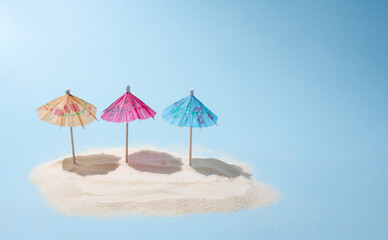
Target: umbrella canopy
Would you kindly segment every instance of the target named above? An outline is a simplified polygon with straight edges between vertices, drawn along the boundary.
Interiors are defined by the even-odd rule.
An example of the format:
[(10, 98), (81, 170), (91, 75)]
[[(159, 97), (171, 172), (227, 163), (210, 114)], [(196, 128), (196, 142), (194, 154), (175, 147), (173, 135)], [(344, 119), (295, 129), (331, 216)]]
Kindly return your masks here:
[(195, 97), (193, 93), (193, 88), (190, 95), (176, 102), (170, 106), (165, 109), (162, 114), (162, 118), (171, 124), (176, 126), (183, 127), (198, 127), (200, 128), (205, 127), (209, 127), (217, 124), (218, 117), (214, 114)]
[(144, 120), (155, 116), (156, 112), (135, 96), (131, 92), (128, 84), (126, 87), (126, 93), (116, 100), (116, 101), (103, 111), (101, 118), (109, 122), (122, 123), (126, 122), (126, 161), (128, 164), (128, 123), (137, 119)]
[(73, 163), (75, 163), (75, 157), (73, 135), (72, 127), (82, 126), (83, 127), (88, 124), (96, 120), (96, 107), (81, 99), (75, 96), (70, 94), (70, 90), (68, 89), (65, 95), (54, 100), (38, 108), (37, 111), (39, 118), (44, 121), (51, 124), (70, 127), (72, 146), (73, 159)]
[(194, 95), (194, 89), (190, 89), (190, 95), (176, 102), (170, 106), (165, 109), (162, 114), (162, 118), (171, 124), (176, 126), (183, 127), (190, 127), (190, 144), (189, 165), (191, 165), (191, 161), (192, 137), (192, 127), (198, 127), (200, 128), (205, 127), (209, 127), (217, 124), (218, 117), (213, 113), (198, 100)]
[(156, 112), (135, 96), (130, 92), (129, 84), (127, 86), (127, 92), (119, 98), (116, 101), (103, 111), (101, 118), (109, 122), (122, 123), (127, 123), (136, 120), (136, 119), (143, 120), (156, 116)]
[(89, 103), (75, 96), (70, 94), (70, 90), (67, 90), (65, 95), (54, 100), (38, 108), (37, 112), (40, 119), (48, 123), (56, 125), (73, 127), (80, 126), (84, 127), (86, 125), (96, 120), (96, 107)]

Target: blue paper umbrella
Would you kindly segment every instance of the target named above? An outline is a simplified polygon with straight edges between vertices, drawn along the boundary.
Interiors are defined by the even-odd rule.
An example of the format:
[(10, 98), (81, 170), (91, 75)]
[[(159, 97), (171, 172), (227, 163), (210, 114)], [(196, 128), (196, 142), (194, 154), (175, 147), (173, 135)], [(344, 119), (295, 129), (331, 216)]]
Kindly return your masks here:
[(176, 102), (170, 106), (165, 109), (162, 114), (162, 118), (171, 124), (175, 126), (184, 127), (190, 127), (190, 144), (189, 165), (191, 165), (192, 147), (192, 127), (198, 127), (200, 128), (205, 127), (209, 127), (217, 124), (218, 117), (213, 113), (198, 100), (194, 95), (194, 89), (190, 89), (190, 95)]

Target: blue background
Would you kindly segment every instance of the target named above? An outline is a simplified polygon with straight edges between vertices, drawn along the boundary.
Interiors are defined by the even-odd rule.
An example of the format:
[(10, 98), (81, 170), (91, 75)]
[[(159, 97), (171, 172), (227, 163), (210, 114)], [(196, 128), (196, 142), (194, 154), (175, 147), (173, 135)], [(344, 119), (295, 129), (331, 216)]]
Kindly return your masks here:
[[(387, 1), (81, 1), (4, 1), (0, 3), (0, 97), (1, 119), (0, 239), (378, 239), (388, 239), (387, 177), (388, 131), (388, 67)], [(187, 151), (189, 130), (185, 128), (178, 129), (159, 119), (163, 109), (188, 94), (190, 88), (195, 88), (196, 96), (219, 117), (219, 126), (194, 131), (194, 145), (198, 148), (206, 148), (250, 164), (257, 179), (270, 184), (283, 195), (279, 202), (266, 208), (229, 213), (206, 214), (173, 218), (153, 217), (128, 217), (109, 219), (65, 216), (52, 210), (39, 194), (36, 187), (28, 180), (28, 173), (39, 164), (71, 153), (69, 130), (41, 122), (34, 109), (62, 95), (66, 88), (71, 88), (73, 94), (97, 106), (99, 113), (125, 92), (125, 84), (130, 84), (134, 94), (158, 112), (157, 119), (130, 123), (130, 145), (148, 144)], [(124, 126), (100, 121), (74, 131), (77, 152), (93, 148), (124, 146)]]

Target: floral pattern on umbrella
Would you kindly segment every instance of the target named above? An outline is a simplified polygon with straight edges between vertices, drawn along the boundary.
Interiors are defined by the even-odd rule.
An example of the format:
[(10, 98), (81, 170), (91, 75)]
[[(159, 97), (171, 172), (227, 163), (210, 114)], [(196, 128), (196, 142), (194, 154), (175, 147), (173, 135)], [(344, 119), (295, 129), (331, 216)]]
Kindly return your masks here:
[(127, 92), (123, 95), (107, 108), (103, 112), (101, 118), (109, 122), (124, 123), (133, 121), (137, 119), (144, 120), (155, 116), (156, 112), (135, 96), (131, 92)]
[(96, 120), (96, 115), (97, 108), (91, 104), (73, 95), (66, 94), (38, 108), (37, 112), (40, 119), (48, 123), (56, 125), (73, 127), (80, 126), (84, 127), (86, 125)]
[(183, 127), (198, 127), (200, 128), (205, 127), (209, 127), (217, 124), (218, 117), (213, 113), (205, 106), (193, 95), (191, 95), (180, 100), (170, 106), (166, 108), (162, 114), (162, 118), (171, 124), (176, 126)]

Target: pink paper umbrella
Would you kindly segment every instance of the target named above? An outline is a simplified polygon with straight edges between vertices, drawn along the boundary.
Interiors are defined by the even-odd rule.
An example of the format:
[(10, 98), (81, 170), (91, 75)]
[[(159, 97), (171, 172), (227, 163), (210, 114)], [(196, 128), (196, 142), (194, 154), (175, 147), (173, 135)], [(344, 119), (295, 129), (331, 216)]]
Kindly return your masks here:
[(135, 96), (130, 93), (130, 88), (128, 84), (126, 87), (126, 93), (116, 100), (116, 101), (103, 111), (101, 119), (105, 120), (109, 122), (122, 123), (126, 122), (126, 161), (128, 164), (128, 123), (137, 119), (144, 120), (155, 116), (156, 112)]

